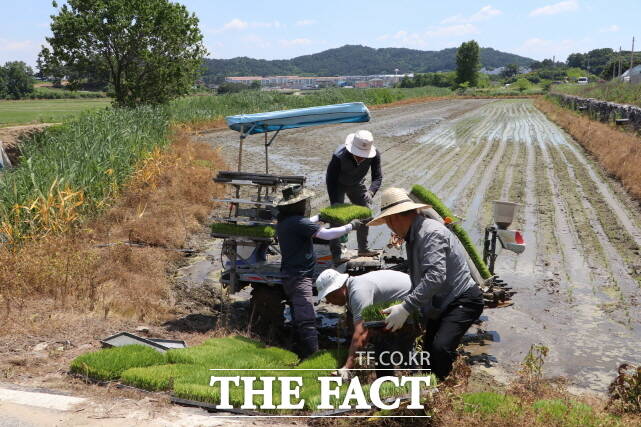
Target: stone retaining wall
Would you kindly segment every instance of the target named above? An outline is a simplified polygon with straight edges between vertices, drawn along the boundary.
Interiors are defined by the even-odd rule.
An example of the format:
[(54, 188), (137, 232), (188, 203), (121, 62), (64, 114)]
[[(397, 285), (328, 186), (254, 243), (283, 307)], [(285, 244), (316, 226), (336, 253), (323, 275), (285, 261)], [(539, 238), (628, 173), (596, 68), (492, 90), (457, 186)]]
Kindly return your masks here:
[(588, 115), (593, 119), (603, 122), (611, 122), (617, 119), (629, 119), (625, 125), (641, 133), (641, 108), (636, 106), (614, 103), (591, 98), (584, 98), (571, 95), (556, 93), (550, 93), (549, 95), (560, 103), (564, 107), (582, 112)]

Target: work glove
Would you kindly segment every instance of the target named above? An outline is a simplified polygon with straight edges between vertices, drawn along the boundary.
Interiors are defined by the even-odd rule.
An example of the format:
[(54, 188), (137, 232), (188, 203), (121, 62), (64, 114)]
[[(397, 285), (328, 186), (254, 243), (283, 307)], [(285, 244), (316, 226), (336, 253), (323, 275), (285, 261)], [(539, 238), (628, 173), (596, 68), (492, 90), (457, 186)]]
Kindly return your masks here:
[(332, 376), (339, 376), (345, 381), (347, 381), (351, 379), (352, 375), (351, 376), (351, 371), (345, 368), (341, 368), (331, 373)]
[(394, 332), (402, 328), (408, 317), (409, 313), (403, 306), (403, 304), (396, 304), (382, 311), (382, 313), (388, 315), (385, 319), (385, 323), (386, 329), (390, 330)]
[(364, 222), (362, 220), (358, 219), (353, 219), (355, 220), (350, 221), (350, 225), (352, 225), (352, 230), (357, 230), (363, 226), (364, 226)]

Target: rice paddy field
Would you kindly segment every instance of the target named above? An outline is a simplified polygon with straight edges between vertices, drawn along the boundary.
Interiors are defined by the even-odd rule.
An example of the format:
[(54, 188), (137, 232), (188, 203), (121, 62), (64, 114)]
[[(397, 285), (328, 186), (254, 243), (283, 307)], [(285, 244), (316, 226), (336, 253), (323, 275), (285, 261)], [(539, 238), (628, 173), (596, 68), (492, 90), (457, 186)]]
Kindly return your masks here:
[[(512, 228), (522, 230), (526, 244), (525, 252), (518, 255), (503, 250), (497, 259), (496, 273), (516, 291), (511, 307), (485, 311), (482, 329), (495, 332), (498, 340), (480, 349), (496, 375), (515, 374), (532, 343), (540, 343), (550, 348), (545, 367), (548, 376), (561, 375), (569, 378), (571, 384), (584, 390), (604, 392), (616, 374), (617, 366), (622, 362), (641, 363), (641, 357), (636, 348), (641, 340), (641, 210), (637, 202), (573, 139), (535, 107), (533, 100), (447, 99), (430, 102), (396, 106), (373, 111), (371, 123), (365, 124), (344, 124), (283, 132), (270, 149), (270, 173), (305, 174), (317, 197), (312, 200), (312, 215), (328, 205), (324, 177), (330, 156), (349, 134), (365, 127), (373, 133), (376, 147), (381, 152), (384, 188), (395, 186), (409, 190), (417, 184), (435, 195), (454, 217), (461, 218), (460, 226), (481, 253), (484, 228), (492, 222), (492, 200), (508, 200), (522, 204)], [(222, 131), (201, 136), (197, 139), (219, 149), (231, 162), (237, 157), (238, 137), (234, 132)], [(263, 149), (260, 138), (249, 137), (244, 144), (245, 171), (256, 172), (264, 170)], [(386, 226), (369, 228), (369, 247), (387, 250), (390, 235)], [(373, 212), (380, 210), (380, 194), (376, 194)], [(349, 247), (356, 247), (355, 236), (350, 235)]]

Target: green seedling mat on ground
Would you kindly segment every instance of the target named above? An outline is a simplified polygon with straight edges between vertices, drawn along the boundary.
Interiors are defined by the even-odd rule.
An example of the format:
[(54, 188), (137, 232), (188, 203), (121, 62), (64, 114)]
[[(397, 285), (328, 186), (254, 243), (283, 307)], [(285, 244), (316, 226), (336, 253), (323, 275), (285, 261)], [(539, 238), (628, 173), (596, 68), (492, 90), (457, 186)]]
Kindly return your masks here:
[[(460, 224), (453, 224), (450, 229), (458, 238), (464, 247), (479, 271), (483, 279), (489, 279), (492, 275), (487, 266), (479, 254), (475, 246), (467, 233)], [(412, 187), (411, 193), (418, 198), (421, 202), (431, 205), (434, 210), (443, 218), (449, 217), (456, 218), (451, 212), (436, 195), (418, 184)]]
[(276, 232), (274, 227), (267, 225), (244, 225), (219, 222), (221, 223), (213, 223), (211, 226), (212, 233), (217, 234), (233, 236), (258, 237), (271, 238), (275, 236)]
[[(217, 373), (209, 368), (223, 369), (219, 376), (243, 376), (254, 377), (269, 376), (278, 377), (291, 376), (302, 377), (303, 384), (299, 398), (305, 399), (305, 410), (315, 410), (320, 402), (320, 384), (316, 377), (330, 375), (331, 371), (341, 366), (346, 357), (346, 350), (324, 350), (301, 362), (295, 354), (277, 347), (268, 347), (259, 342), (239, 336), (209, 339), (198, 346), (181, 349), (172, 349), (163, 354), (148, 347), (135, 345), (101, 350), (80, 356), (71, 363), (71, 371), (98, 380), (118, 380), (124, 384), (150, 391), (167, 391), (179, 398), (214, 404), (220, 403), (220, 385), (210, 386), (210, 378)], [(243, 385), (241, 381), (239, 386), (230, 385), (230, 403), (237, 408), (244, 404)], [(409, 388), (397, 388), (390, 384), (384, 384), (380, 391), (383, 398), (408, 394)], [(280, 402), (280, 382), (275, 382), (273, 389), (273, 403), (277, 406)], [(262, 404), (262, 396), (254, 399), (256, 405)], [(343, 394), (347, 391), (347, 383), (340, 388)], [(264, 384), (257, 382), (255, 388), (261, 388)], [(363, 389), (366, 394), (369, 386), (363, 384)], [(337, 407), (339, 402), (334, 398), (334, 403)], [(275, 369), (292, 368), (285, 371)]]
[(325, 208), (320, 211), (320, 220), (333, 224), (344, 225), (355, 219), (367, 219), (372, 217), (372, 212), (370, 208), (362, 206), (350, 204), (339, 204), (331, 206)]

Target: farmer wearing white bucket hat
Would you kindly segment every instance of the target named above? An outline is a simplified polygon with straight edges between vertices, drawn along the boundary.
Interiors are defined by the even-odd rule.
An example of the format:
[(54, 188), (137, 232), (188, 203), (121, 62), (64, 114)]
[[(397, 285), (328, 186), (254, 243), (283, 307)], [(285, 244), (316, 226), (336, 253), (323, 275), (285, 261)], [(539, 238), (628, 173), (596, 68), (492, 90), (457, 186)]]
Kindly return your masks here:
[[(331, 205), (344, 203), (346, 195), (352, 203), (357, 205), (371, 207), (373, 198), (382, 183), (381, 158), (379, 153), (373, 144), (373, 137), (370, 131), (360, 130), (347, 136), (345, 142), (333, 154), (326, 173), (326, 183)], [(357, 232), (358, 252), (360, 256), (372, 256), (378, 253), (368, 249), (368, 230), (366, 226)], [(330, 243), (334, 264), (342, 262), (341, 255), (342, 249), (339, 241), (335, 240)], [(366, 185), (366, 177), (369, 171), (371, 175), (371, 183), (368, 189)]]
[(456, 350), (463, 335), (482, 312), (484, 304), (481, 291), (471, 276), (467, 263), (466, 252), (456, 236), (440, 222), (423, 216), (418, 210), (429, 207), (428, 205), (414, 203), (402, 188), (388, 188), (382, 194), (381, 213), (367, 225), (386, 224), (396, 235), (405, 240), (412, 289), (402, 302), (383, 311), (387, 315), (386, 326), (393, 331), (402, 327), (411, 312), (420, 310), (425, 320), (426, 331), (423, 342), (424, 349), (430, 353), (430, 368), (441, 380), (448, 376), (456, 356)]
[[(408, 325), (400, 332), (393, 334), (382, 334), (370, 331), (366, 326), (361, 314), (364, 308), (373, 304), (386, 303), (406, 298), (411, 289), (411, 281), (408, 275), (399, 271), (385, 270), (374, 271), (361, 275), (351, 277), (347, 274), (342, 274), (332, 269), (326, 269), (317, 278), (315, 284), (318, 294), (317, 299), (320, 303), (324, 298), (328, 303), (340, 306), (347, 306), (352, 316), (354, 329), (346, 362), (335, 374), (346, 378), (355, 364), (357, 351), (362, 350), (372, 338), (376, 353), (400, 351), (404, 354), (405, 362), (409, 361), (409, 353), (413, 348), (413, 344), (417, 335), (414, 325)], [(393, 365), (377, 357), (377, 376), (384, 376), (392, 375), (388, 369), (394, 369)]]

